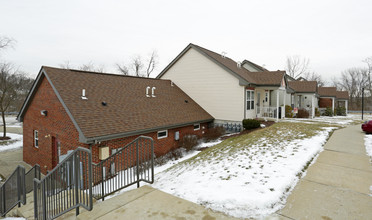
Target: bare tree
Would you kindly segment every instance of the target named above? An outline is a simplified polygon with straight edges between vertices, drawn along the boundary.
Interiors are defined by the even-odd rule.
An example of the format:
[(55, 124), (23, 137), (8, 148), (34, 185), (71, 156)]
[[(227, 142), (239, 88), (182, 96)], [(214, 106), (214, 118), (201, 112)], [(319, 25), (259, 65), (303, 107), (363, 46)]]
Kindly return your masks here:
[[(362, 88), (366, 87), (368, 83), (366, 76), (368, 72), (369, 71), (365, 68), (351, 68), (341, 73), (341, 78), (338, 84), (341, 89), (349, 92), (350, 101), (358, 108), (360, 107), (361, 103), (360, 104), (360, 99), (362, 95)], [(366, 94), (369, 95), (371, 94)]]
[(308, 58), (302, 58), (298, 55), (293, 55), (295, 56), (289, 56), (287, 57), (286, 66), (286, 70), (289, 76), (290, 76), (296, 79), (307, 72), (308, 72), (309, 65), (309, 61), (310, 62)]
[(15, 40), (5, 36), (0, 36), (0, 49), (4, 49), (10, 47), (12, 47), (14, 44)]
[(363, 62), (367, 64), (367, 71), (365, 76), (367, 81), (367, 84), (365, 89), (367, 89), (372, 95), (372, 56), (370, 57), (369, 57), (363, 60)]
[(116, 66), (117, 70), (124, 75), (129, 75), (129, 70), (125, 64), (118, 64), (117, 62)]
[(320, 74), (313, 72), (306, 72), (303, 77), (307, 80), (310, 81), (317, 81), (318, 86), (321, 87), (325, 86), (326, 83), (322, 78)]
[(2, 116), (3, 128), (3, 136), (5, 139), (6, 135), (6, 128), (5, 113), (15, 99), (15, 98), (17, 94), (16, 90), (18, 84), (19, 85), (17, 76), (16, 71), (13, 66), (9, 63), (1, 63), (0, 66), (0, 111)]
[(158, 56), (156, 51), (154, 50), (149, 56), (149, 57), (145, 62), (143, 59), (140, 55), (137, 55), (132, 58), (130, 63), (128, 65), (122, 64), (117, 63), (116, 66), (117, 70), (121, 73), (125, 75), (133, 75), (137, 76), (142, 77), (144, 76), (149, 78), (152, 72), (156, 69), (158, 62)]
[(87, 71), (98, 72), (102, 73), (105, 72), (105, 69), (103, 65), (96, 66), (93, 62), (89, 61), (91, 62), (82, 65), (77, 68), (80, 70)]
[(59, 64), (59, 68), (60, 67), (64, 69), (72, 69), (72, 67), (69, 60), (64, 61), (63, 63)]
[(142, 61), (142, 59), (139, 55), (132, 58), (132, 67), (136, 76), (141, 76), (140, 70), (141, 71), (144, 65)]
[(146, 74), (147, 78), (149, 78), (151, 73), (152, 73), (157, 65), (157, 52), (155, 51), (153, 51), (150, 56), (149, 60), (148, 61), (147, 69), (146, 70)]

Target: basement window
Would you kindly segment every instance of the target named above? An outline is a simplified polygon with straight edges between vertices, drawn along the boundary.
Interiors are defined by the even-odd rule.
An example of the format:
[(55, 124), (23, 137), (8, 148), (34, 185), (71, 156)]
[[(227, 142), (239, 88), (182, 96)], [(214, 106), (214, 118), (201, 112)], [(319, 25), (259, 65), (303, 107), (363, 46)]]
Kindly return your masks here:
[(168, 131), (166, 130), (162, 130), (164, 131), (158, 131), (157, 136), (158, 139), (166, 138), (168, 135)]
[(200, 130), (200, 124), (194, 124), (194, 131), (199, 130)]
[(34, 147), (36, 148), (40, 147), (39, 146), (38, 131), (36, 130), (34, 130)]

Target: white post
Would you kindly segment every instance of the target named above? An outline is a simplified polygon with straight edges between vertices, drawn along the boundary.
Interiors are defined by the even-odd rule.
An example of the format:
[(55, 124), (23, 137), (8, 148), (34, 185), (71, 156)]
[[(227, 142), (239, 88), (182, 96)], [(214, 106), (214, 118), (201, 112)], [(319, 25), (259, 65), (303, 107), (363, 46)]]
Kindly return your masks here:
[(345, 106), (346, 112), (345, 112), (347, 116), (348, 108), (348, 100), (345, 101)]
[(314, 103), (315, 97), (314, 99), (315, 93), (312, 97), (312, 118), (314, 118), (315, 114), (315, 101)]
[(279, 116), (279, 106), (280, 108), (279, 103), (279, 90), (277, 90), (277, 112), (276, 117), (278, 122)]
[(335, 98), (332, 98), (332, 109), (334, 115), (335, 100)]
[(282, 118), (285, 118), (285, 111), (286, 107), (285, 109), (286, 103), (286, 96), (287, 94), (285, 88), (283, 91), (284, 93), (283, 98), (284, 112), (284, 117)]

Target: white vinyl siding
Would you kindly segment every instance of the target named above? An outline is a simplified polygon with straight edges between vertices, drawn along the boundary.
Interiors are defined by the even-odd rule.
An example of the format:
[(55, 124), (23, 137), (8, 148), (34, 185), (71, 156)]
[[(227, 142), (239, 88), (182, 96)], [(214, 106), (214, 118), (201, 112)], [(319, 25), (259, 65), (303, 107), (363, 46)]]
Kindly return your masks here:
[(244, 118), (245, 104), (244, 105), (245, 88), (239, 85), (239, 80), (229, 72), (213, 61), (192, 48), (191, 48), (160, 78), (165, 79), (170, 79), (187, 94), (199, 104), (203, 108), (217, 120), (223, 120), (240, 121)]

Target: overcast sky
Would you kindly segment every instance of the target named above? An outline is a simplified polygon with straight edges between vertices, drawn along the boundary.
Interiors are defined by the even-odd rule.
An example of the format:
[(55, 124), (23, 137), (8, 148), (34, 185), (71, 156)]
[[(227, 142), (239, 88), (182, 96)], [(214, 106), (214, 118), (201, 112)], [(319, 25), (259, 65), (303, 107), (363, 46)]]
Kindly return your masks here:
[(75, 66), (90, 62), (105, 66), (106, 71), (115, 72), (114, 64), (118, 62), (128, 62), (136, 54), (145, 56), (155, 49), (159, 56), (159, 64), (154, 74), (154, 77), (183, 50), (190, 42), (219, 53), (226, 52), (227, 56), (237, 61), (247, 59), (271, 70), (285, 69), (286, 56), (299, 55), (309, 58), (311, 69), (328, 80), (333, 76), (339, 76), (342, 71), (351, 67), (364, 66), (363, 59), (372, 55), (372, 0), (337, 1), (315, 0), (298, 1), (281, 0), (231, 1), (193, 1), (157, 0), (149, 1), (89, 0), (85, 1), (73, 0), (0, 0), (0, 35), (14, 38), (17, 42), (14, 48), (2, 53), (1, 58), (14, 63), (34, 77), (42, 65), (55, 66), (68, 61)]

